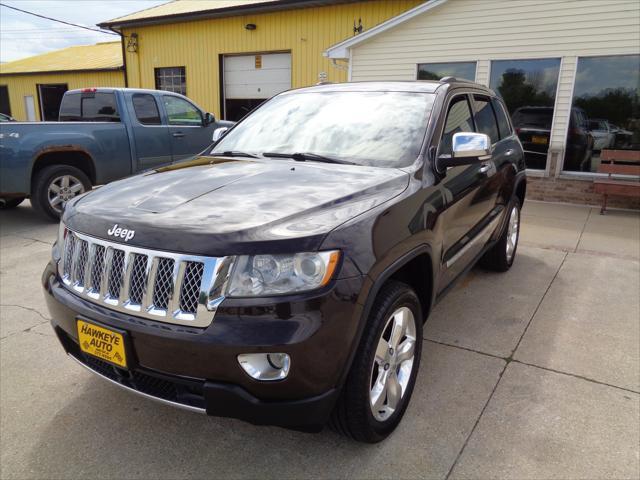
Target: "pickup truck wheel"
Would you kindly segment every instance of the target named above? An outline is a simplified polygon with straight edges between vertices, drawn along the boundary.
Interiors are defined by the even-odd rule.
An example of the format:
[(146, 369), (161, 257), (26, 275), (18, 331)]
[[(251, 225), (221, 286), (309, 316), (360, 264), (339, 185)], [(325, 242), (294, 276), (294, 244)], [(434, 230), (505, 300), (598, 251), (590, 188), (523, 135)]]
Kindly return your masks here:
[(514, 261), (518, 245), (520, 224), (520, 201), (515, 197), (510, 203), (507, 214), (508, 216), (506, 228), (495, 246), (484, 255), (480, 262), (483, 267), (493, 271), (504, 272), (510, 269)]
[(406, 284), (393, 281), (384, 286), (376, 299), (359, 347), (340, 397), (332, 415), (330, 425), (339, 432), (358, 441), (373, 443), (383, 440), (396, 428), (404, 414), (411, 396), (419, 367), (422, 343), (422, 320), (420, 303), (414, 291)]
[(18, 197), (20, 198), (0, 199), (0, 210), (6, 210), (10, 209), (15, 208), (21, 204), (25, 199), (25, 197)]
[(61, 217), (66, 202), (79, 195), (91, 189), (91, 183), (89, 179), (82, 171), (75, 167), (66, 165), (53, 165), (45, 168), (37, 173), (33, 183), (32, 194), (32, 202), (35, 209), (42, 214), (50, 219), (57, 220)]

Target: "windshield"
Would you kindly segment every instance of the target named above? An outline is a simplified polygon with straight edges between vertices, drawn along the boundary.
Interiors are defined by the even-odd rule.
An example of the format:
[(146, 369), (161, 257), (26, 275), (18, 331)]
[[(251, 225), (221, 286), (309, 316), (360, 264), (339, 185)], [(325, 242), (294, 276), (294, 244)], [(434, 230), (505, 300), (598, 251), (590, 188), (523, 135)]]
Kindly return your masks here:
[(435, 95), (431, 94), (400, 92), (337, 92), (333, 91), (286, 94), (276, 97), (259, 108), (234, 128), (213, 148), (212, 155), (228, 152), (241, 152), (258, 155), (266, 153), (298, 153), (313, 154), (362, 165), (388, 167), (399, 167), (411, 165), (419, 154)]

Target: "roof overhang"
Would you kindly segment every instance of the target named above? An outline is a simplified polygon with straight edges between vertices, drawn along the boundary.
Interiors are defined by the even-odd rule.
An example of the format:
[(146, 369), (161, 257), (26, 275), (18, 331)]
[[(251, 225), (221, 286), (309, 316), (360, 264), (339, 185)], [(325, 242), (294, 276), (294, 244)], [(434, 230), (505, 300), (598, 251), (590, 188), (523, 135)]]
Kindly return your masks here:
[(334, 59), (349, 59), (349, 51), (354, 47), (368, 40), (409, 20), (427, 12), (432, 9), (446, 2), (448, 0), (428, 0), (428, 1), (402, 13), (366, 31), (332, 46), (323, 53), (324, 56)]
[(124, 66), (117, 66), (119, 67), (105, 68), (82, 69), (66, 70), (46, 70), (34, 71), (12, 72), (2, 72), (0, 69), (0, 76), (3, 77), (15, 76), (34, 75), (54, 74), (58, 75), (63, 74), (91, 73), (110, 72), (124, 72)]
[(357, 2), (358, 0), (279, 0), (276, 2), (272, 1), (268, 2), (261, 2), (224, 8), (220, 8), (152, 17), (118, 21), (117, 19), (97, 24), (100, 28), (113, 28), (118, 29), (129, 27), (145, 26), (172, 23), (229, 17), (242, 15), (266, 13), (288, 10)]

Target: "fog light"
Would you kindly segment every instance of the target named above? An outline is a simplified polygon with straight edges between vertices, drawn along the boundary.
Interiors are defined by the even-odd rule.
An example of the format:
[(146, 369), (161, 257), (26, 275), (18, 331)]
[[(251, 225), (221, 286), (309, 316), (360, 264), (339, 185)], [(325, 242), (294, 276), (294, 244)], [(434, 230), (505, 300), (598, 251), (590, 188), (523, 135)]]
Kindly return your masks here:
[(254, 353), (250, 354), (242, 354), (238, 355), (238, 361), (244, 370), (253, 378), (262, 381), (269, 381), (280, 380), (286, 378), (289, 372), (290, 366), (290, 356), (284, 353)]

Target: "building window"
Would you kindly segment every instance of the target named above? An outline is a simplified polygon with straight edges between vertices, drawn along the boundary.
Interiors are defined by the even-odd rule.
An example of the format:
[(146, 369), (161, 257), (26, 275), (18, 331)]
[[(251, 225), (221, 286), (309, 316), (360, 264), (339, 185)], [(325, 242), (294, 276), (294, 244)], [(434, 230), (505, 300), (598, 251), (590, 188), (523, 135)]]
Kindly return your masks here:
[(157, 90), (162, 90), (171, 92), (181, 94), (186, 96), (186, 72), (185, 67), (171, 67), (167, 68), (155, 68), (155, 85)]
[(622, 56), (610, 56), (579, 58), (572, 102), (564, 161), (564, 170), (571, 171), (596, 172), (600, 163), (600, 152), (604, 149), (619, 149), (640, 150), (640, 55), (626, 55)]
[(502, 97), (507, 107), (515, 129), (524, 147), (526, 167), (530, 169), (546, 170), (547, 161), (560, 64), (560, 59), (535, 59), (533, 60), (517, 60), (491, 61), (491, 68), (490, 87)]
[(418, 64), (417, 80), (439, 80), (444, 77), (451, 76), (461, 79), (475, 80), (476, 62), (454, 62), (450, 63), (426, 63)]

